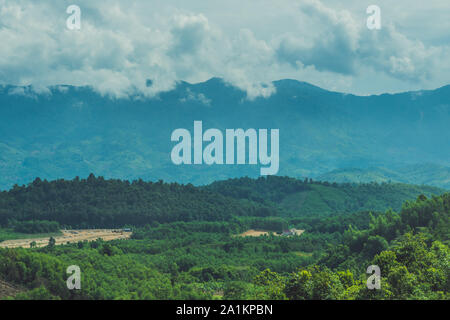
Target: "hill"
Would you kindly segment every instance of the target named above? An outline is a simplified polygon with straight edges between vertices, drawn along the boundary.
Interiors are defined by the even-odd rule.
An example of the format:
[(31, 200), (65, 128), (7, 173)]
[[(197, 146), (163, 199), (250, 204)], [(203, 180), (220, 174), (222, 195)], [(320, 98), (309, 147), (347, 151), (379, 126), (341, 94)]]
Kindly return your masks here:
[(0, 225), (4, 226), (14, 224), (14, 220), (38, 220), (55, 221), (66, 227), (81, 228), (112, 228), (121, 227), (127, 224), (136, 225), (142, 225), (152, 223), (164, 223), (178, 221), (217, 221), (230, 220), (232, 216), (244, 215), (249, 216), (263, 216), (274, 215), (272, 208), (256, 203), (243, 200), (238, 200), (197, 188), (191, 185), (168, 184), (161, 181), (155, 183), (139, 180), (131, 182), (118, 180), (106, 180), (102, 177), (96, 177), (92, 174), (86, 179), (75, 179), (70, 181), (58, 180), (50, 182), (43, 180), (37, 179), (27, 186), (16, 186), (8, 192), (0, 192)]
[[(214, 78), (202, 83), (192, 84), (181, 82), (172, 90), (151, 98), (133, 96), (126, 99), (114, 99), (99, 94), (87, 87), (55, 86), (46, 94), (35, 94), (30, 87), (0, 86), (0, 188), (5, 189), (34, 180), (37, 176), (50, 180), (62, 178), (71, 180), (76, 176), (87, 177), (91, 171), (105, 177), (131, 180), (141, 178), (145, 181), (163, 179), (170, 182), (205, 184), (229, 178), (245, 176), (259, 177), (259, 166), (175, 166), (169, 158), (174, 143), (170, 142), (171, 133), (178, 128), (192, 129), (194, 120), (202, 120), (205, 128), (216, 128), (223, 130), (229, 128), (274, 128), (280, 130), (280, 170), (278, 174), (296, 177), (316, 176), (336, 169), (382, 167), (390, 170), (395, 167), (429, 163), (449, 167), (450, 149), (445, 147), (450, 139), (450, 103), (450, 85), (435, 90), (373, 96), (359, 96), (327, 91), (306, 83), (293, 80), (274, 81), (276, 92), (268, 98), (247, 99), (245, 93), (220, 79)], [(441, 179), (439, 170), (428, 183), (442, 187), (448, 184), (448, 174)], [(422, 183), (412, 176), (406, 181), (416, 184)]]
[(413, 199), (422, 194), (428, 196), (441, 194), (445, 190), (434, 187), (409, 185), (398, 183), (341, 184), (315, 181), (311, 179), (300, 180), (287, 177), (267, 176), (269, 177), (256, 179), (244, 178), (232, 179), (212, 183), (206, 189), (237, 199), (247, 199), (264, 204), (274, 206), (289, 215), (294, 216), (346, 213), (364, 211), (384, 211), (388, 209), (400, 210), (404, 201)]
[(434, 164), (424, 164), (422, 165), (413, 165), (392, 169), (376, 167), (365, 169), (354, 168), (334, 170), (318, 176), (317, 179), (325, 181), (345, 183), (353, 183), (382, 182), (396, 182), (421, 184), (437, 186), (449, 190), (450, 188), (450, 167), (436, 165)]
[[(9, 191), (0, 193), (0, 226), (21, 226), (29, 230), (46, 231), (42, 228), (54, 227), (50, 221), (58, 222), (62, 226), (76, 228), (115, 228), (127, 225), (139, 225), (166, 223), (181, 221), (231, 221), (238, 217), (268, 217), (272, 216), (296, 217), (310, 215), (338, 214), (365, 211), (383, 211), (389, 208), (400, 209), (403, 201), (417, 198), (419, 194), (431, 195), (440, 193), (444, 190), (432, 187), (397, 184), (363, 184), (359, 185), (337, 184), (298, 180), (293, 178), (272, 176), (257, 179), (245, 178), (216, 182), (206, 187), (198, 187), (174, 183), (134, 181), (108, 180), (91, 174), (87, 179), (61, 180), (49, 181), (37, 179), (26, 186), (16, 186)], [(34, 221), (25, 226), (20, 221)]]

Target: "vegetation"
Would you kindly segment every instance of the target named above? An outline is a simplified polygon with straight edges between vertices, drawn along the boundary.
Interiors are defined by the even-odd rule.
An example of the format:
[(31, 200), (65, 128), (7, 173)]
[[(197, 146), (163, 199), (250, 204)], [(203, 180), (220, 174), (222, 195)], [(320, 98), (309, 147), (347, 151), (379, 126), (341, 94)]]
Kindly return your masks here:
[(425, 163), (418, 165), (410, 165), (394, 169), (392, 168), (373, 167), (365, 169), (351, 168), (334, 170), (319, 176), (318, 179), (326, 181), (343, 183), (344, 182), (356, 183), (373, 182), (397, 182), (421, 184), (436, 186), (450, 190), (450, 167), (435, 164)]
[(59, 230), (55, 232), (43, 233), (23, 233), (14, 231), (12, 228), (0, 228), (0, 242), (7, 240), (24, 239), (40, 238), (44, 238), (54, 236), (58, 236), (62, 234)]
[(275, 215), (274, 209), (260, 204), (247, 201), (228, 198), (219, 194), (197, 188), (191, 185), (167, 184), (160, 181), (155, 183), (139, 180), (131, 182), (118, 180), (106, 180), (101, 177), (96, 178), (92, 173), (86, 180), (77, 178), (71, 181), (59, 180), (49, 182), (38, 178), (32, 183), (27, 186), (15, 186), (8, 192), (0, 192), (0, 225), (8, 225), (12, 219), (31, 220), (44, 220), (55, 221), (64, 226), (75, 228), (118, 227), (128, 224), (135, 225), (143, 225), (154, 222), (165, 223), (177, 221), (195, 221), (199, 220), (216, 221), (229, 220), (233, 215), (260, 216)]
[(274, 216), (295, 217), (309, 215), (341, 214), (362, 211), (383, 211), (389, 208), (399, 210), (403, 201), (413, 199), (421, 194), (428, 195), (443, 193), (442, 189), (431, 187), (399, 184), (377, 183), (357, 185), (316, 182), (306, 179), (304, 181), (286, 177), (268, 177), (256, 179), (244, 178), (218, 182), (206, 187), (197, 187), (175, 183), (168, 184), (161, 181), (156, 182), (109, 180), (91, 174), (87, 179), (59, 180), (50, 182), (37, 178), (27, 186), (14, 186), (9, 192), (0, 192), (0, 226), (14, 225), (28, 232), (39, 232), (43, 229), (54, 230), (56, 226), (43, 221), (57, 221), (62, 227), (83, 228), (106, 227), (113, 228), (120, 227), (126, 224), (140, 226), (152, 223), (167, 223), (179, 221), (228, 221), (241, 216), (265, 217)]
[(59, 223), (55, 221), (37, 220), (39, 221), (30, 220), (32, 221), (10, 221), (10, 225), (15, 232), (28, 234), (45, 233), (58, 232), (60, 229)]
[(287, 177), (269, 176), (256, 179), (245, 178), (231, 179), (213, 183), (205, 188), (236, 199), (249, 199), (256, 202), (277, 207), (290, 216), (335, 214), (349, 212), (368, 211), (383, 211), (390, 208), (397, 210), (401, 209), (402, 203), (407, 200), (413, 199), (422, 194), (429, 196), (435, 194), (440, 194), (445, 191), (435, 187), (410, 185), (398, 183), (377, 183), (355, 184), (345, 183), (341, 184), (317, 181), (310, 179), (299, 180)]
[[(50, 239), (48, 247), (23, 249), (0, 249), (0, 279), (26, 289), (14, 299), (450, 299), (449, 236), (450, 193), (428, 197), (420, 194), (415, 200), (405, 201), (401, 209), (396, 211), (389, 209), (382, 212), (353, 211), (352, 205), (341, 212), (318, 215), (303, 214), (279, 205), (288, 195), (313, 187), (328, 188), (358, 197), (368, 188), (372, 188), (374, 201), (390, 198), (381, 191), (390, 192), (405, 185), (383, 185), (345, 186), (301, 181), (284, 178), (254, 180), (255, 188), (249, 188), (247, 197), (242, 196), (243, 189), (240, 183), (247, 183), (245, 179), (235, 180), (237, 193), (233, 194), (230, 180), (223, 184), (228, 186), (220, 192), (219, 184), (201, 188), (172, 184), (135, 182), (131, 183), (91, 177), (86, 180), (44, 182), (39, 180), (27, 187), (18, 187), (0, 195), (2, 212), (11, 221), (10, 208), (15, 208), (16, 218), (52, 218), (64, 225), (69, 223), (79, 226), (88, 221), (104, 226), (123, 222), (133, 226), (133, 238), (129, 240), (82, 242), (56, 246)], [(238, 237), (239, 233), (249, 229), (258, 229), (279, 233), (288, 227), (306, 230), (301, 236), (284, 236)], [(82, 290), (68, 290), (66, 284), (66, 268), (71, 265), (78, 265), (82, 273)], [(369, 265), (378, 265), (381, 270), (381, 290), (369, 290), (366, 285), (367, 277), (366, 270)], [(85, 220), (71, 221), (70, 215), (83, 213)], [(60, 208), (49, 213), (40, 210), (53, 207)], [(273, 182), (272, 188), (262, 186), (269, 182)], [(120, 212), (130, 209), (129, 217)]]

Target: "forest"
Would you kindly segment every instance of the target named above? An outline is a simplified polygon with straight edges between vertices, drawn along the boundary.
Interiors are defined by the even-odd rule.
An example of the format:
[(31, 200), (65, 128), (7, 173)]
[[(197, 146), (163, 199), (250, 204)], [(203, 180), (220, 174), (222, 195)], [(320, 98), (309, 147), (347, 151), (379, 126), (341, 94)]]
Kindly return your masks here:
[[(0, 297), (4, 299), (268, 299), (295, 300), (328, 299), (346, 300), (361, 299), (450, 299), (449, 236), (450, 194), (441, 189), (393, 183), (340, 184), (280, 177), (230, 179), (202, 187), (156, 182), (109, 180), (91, 175), (86, 179), (44, 181), (37, 179), (26, 186), (14, 186), (11, 190), (0, 193), (0, 229), (27, 233), (51, 232), (58, 228), (121, 228), (127, 226), (133, 229), (132, 239), (128, 240), (82, 242), (36, 248), (0, 249), (0, 279), (20, 288), (17, 295)], [(82, 290), (68, 290), (66, 268), (76, 264), (81, 268)], [(381, 290), (368, 290), (366, 268), (375, 264), (381, 269)], [(244, 238), (241, 233), (249, 229), (269, 231), (265, 236)], [(283, 236), (282, 232), (291, 228), (305, 230), (301, 235)]]
[(445, 190), (434, 187), (409, 185), (397, 183), (342, 184), (315, 181), (311, 179), (299, 180), (294, 178), (269, 176), (256, 179), (244, 178), (221, 181), (206, 186), (196, 187), (191, 184), (165, 183), (161, 180), (157, 182), (110, 180), (90, 174), (88, 178), (82, 179), (48, 181), (37, 178), (30, 184), (21, 186), (16, 185), (8, 191), (0, 192), (0, 226), (7, 226), (22, 221), (57, 221), (62, 227), (75, 228), (117, 228), (126, 224), (140, 226), (152, 223), (167, 223), (181, 221), (228, 221), (240, 216), (269, 217), (291, 217), (349, 213), (363, 211), (383, 211), (390, 208), (399, 210), (405, 200), (413, 199), (422, 194), (427, 196), (440, 194)]

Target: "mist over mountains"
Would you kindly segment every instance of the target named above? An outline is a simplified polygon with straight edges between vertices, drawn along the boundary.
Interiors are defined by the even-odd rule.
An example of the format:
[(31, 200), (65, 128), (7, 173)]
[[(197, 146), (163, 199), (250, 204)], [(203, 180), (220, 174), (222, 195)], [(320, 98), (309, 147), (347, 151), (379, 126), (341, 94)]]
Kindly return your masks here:
[(249, 176), (258, 177), (260, 165), (201, 165), (177, 166), (171, 163), (170, 153), (175, 143), (170, 141), (171, 132), (179, 127), (193, 131), (193, 120), (202, 120), (204, 128), (233, 129), (280, 129), (280, 169), (278, 174), (296, 177), (311, 177), (340, 182), (377, 181), (389, 180), (449, 188), (450, 174), (450, 85), (434, 90), (372, 96), (359, 96), (327, 91), (304, 82), (285, 80), (273, 82), (277, 92), (266, 98), (247, 99), (245, 92), (227, 84), (217, 77), (202, 83), (192, 84), (180, 81), (172, 91), (161, 93), (155, 98), (132, 96), (127, 99), (114, 99), (98, 94), (88, 87), (57, 86), (52, 88), (50, 93), (36, 94), (28, 87), (0, 86), (0, 189), (7, 189), (16, 184), (26, 184), (38, 176), (43, 179), (86, 177), (91, 173), (110, 178), (176, 181), (183, 183), (203, 184), (232, 177)]

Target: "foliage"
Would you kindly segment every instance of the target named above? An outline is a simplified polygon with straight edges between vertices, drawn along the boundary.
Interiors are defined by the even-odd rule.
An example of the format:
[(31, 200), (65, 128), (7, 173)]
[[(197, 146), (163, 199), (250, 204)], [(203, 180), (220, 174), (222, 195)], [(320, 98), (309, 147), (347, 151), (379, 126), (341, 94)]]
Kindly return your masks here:
[[(89, 208), (111, 208), (101, 196), (117, 187), (122, 193), (130, 188), (153, 208), (163, 205), (177, 220), (148, 212), (143, 214), (148, 223), (134, 226), (132, 240), (98, 241), (58, 245), (51, 240), (46, 248), (0, 249), (0, 278), (27, 289), (16, 299), (296, 299), (449, 299), (450, 279), (449, 219), (450, 193), (428, 198), (422, 194), (414, 201), (406, 201), (400, 211), (343, 213), (317, 216), (278, 216), (252, 215), (262, 208), (271, 208), (271, 204), (257, 199), (211, 198), (215, 191), (173, 184), (107, 181), (93, 177), (88, 181), (60, 182), (58, 189), (48, 182), (14, 191), (1, 197), (13, 204), (15, 197), (22, 198), (23, 213), (31, 212), (32, 198), (38, 193), (41, 200), (48, 196), (44, 189), (59, 195), (51, 199), (63, 199), (64, 184), (78, 186), (81, 194), (68, 197), (60, 203), (68, 205), (70, 199), (88, 197), (88, 190), (93, 193)], [(273, 234), (257, 237), (240, 237), (239, 233), (252, 228), (263, 228), (274, 233), (288, 227), (305, 229), (301, 236), (284, 236)], [(66, 286), (66, 268), (71, 265), (79, 265), (82, 272), (82, 290), (68, 290)], [(381, 272), (381, 290), (368, 290), (366, 268), (371, 265), (379, 265)], [(190, 206), (198, 213), (207, 208), (213, 215), (184, 216), (178, 221), (177, 210), (190, 201), (200, 201)], [(107, 224), (120, 216), (120, 210), (113, 210), (109, 218), (105, 212), (93, 216)], [(135, 196), (121, 195), (117, 190), (117, 205)], [(139, 211), (131, 211), (129, 219), (140, 219)], [(138, 208), (141, 203), (130, 202), (129, 209)], [(215, 205), (235, 199), (221, 209)], [(174, 200), (164, 199), (155, 195), (159, 192)], [(52, 205), (59, 202), (49, 199)], [(250, 216), (244, 213), (250, 208)], [(97, 187), (89, 188), (90, 182)], [(69, 210), (58, 218), (65, 217)], [(84, 221), (75, 222), (82, 226)]]

